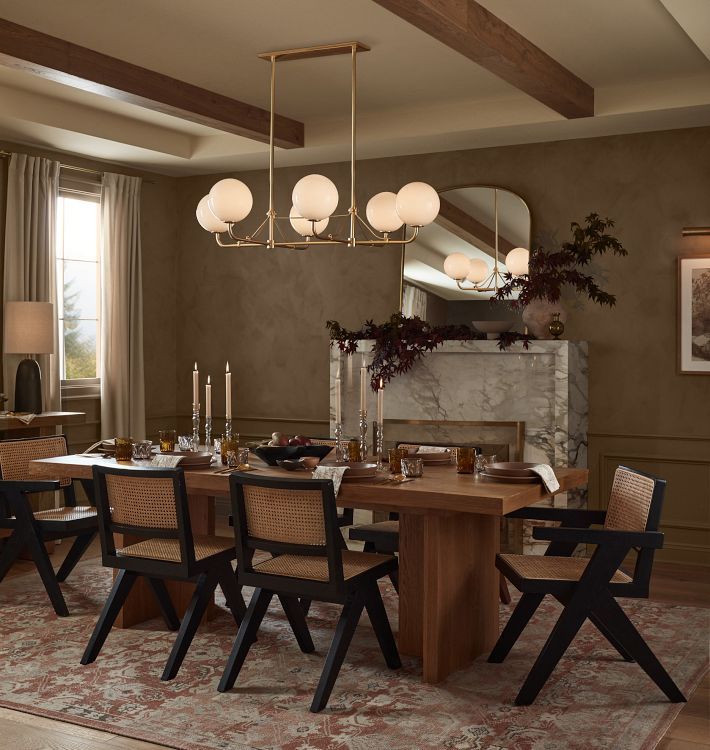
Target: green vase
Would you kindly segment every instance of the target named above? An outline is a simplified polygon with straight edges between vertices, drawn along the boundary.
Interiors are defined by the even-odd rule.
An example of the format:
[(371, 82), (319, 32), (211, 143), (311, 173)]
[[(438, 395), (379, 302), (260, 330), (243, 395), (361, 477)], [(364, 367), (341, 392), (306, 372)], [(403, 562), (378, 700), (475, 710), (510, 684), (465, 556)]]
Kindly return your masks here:
[(560, 313), (558, 312), (553, 314), (553, 320), (549, 324), (548, 328), (550, 333), (555, 340), (559, 340), (560, 336), (564, 333), (565, 328), (564, 324), (560, 319)]

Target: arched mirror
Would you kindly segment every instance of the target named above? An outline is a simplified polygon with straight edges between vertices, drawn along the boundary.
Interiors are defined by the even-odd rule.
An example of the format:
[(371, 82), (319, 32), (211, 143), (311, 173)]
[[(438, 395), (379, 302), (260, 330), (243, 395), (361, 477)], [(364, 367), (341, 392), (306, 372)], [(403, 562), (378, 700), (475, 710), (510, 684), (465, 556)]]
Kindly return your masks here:
[[(531, 221), (529, 208), (521, 197), (509, 190), (492, 186), (465, 186), (439, 191), (441, 206), (437, 220), (412, 243), (405, 246), (402, 274), (402, 312), (408, 316), (416, 315), (433, 325), (471, 323), (475, 320), (512, 319), (516, 316), (509, 310), (502, 311), (488, 302), (496, 286), (503, 283), (494, 275), (506, 272), (505, 259), (512, 250), (520, 247), (529, 249), (531, 240)], [(475, 281), (456, 279), (465, 271)], [(461, 254), (448, 262), (445, 270), (446, 259), (454, 254)]]

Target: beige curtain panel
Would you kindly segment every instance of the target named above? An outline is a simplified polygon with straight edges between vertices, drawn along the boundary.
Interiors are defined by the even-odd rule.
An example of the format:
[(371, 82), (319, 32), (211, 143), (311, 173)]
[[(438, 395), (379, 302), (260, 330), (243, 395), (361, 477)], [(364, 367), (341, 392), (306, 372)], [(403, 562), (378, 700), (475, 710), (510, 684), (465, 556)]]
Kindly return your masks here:
[[(3, 285), (3, 301), (51, 302), (54, 306), (55, 332), (54, 354), (44, 354), (37, 357), (42, 372), (43, 407), (45, 411), (58, 411), (60, 407), (60, 377), (57, 341), (56, 238), (56, 211), (60, 166), (59, 162), (23, 154), (11, 154), (8, 168)], [(3, 356), (3, 388), (12, 405), (14, 398), (15, 374), (22, 355), (8, 354)]]
[(127, 436), (142, 440), (145, 434), (142, 280), (141, 267), (140, 214), (140, 178), (105, 172), (102, 189), (102, 291), (101, 314), (101, 433), (104, 438)]

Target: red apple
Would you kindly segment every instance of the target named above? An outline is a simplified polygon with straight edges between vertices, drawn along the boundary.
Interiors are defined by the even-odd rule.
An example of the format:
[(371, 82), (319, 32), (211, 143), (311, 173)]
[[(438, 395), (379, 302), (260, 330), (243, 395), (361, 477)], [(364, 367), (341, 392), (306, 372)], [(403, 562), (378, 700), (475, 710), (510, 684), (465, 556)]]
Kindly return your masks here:
[(278, 445), (283, 447), (289, 445), (289, 439), (286, 435), (281, 435), (278, 440)]
[(308, 445), (310, 441), (309, 441), (307, 437), (303, 435), (296, 435), (294, 439), (298, 441), (298, 444), (303, 446)]
[(294, 437), (289, 440), (288, 443), (289, 446), (297, 446), (301, 445), (301, 444), (298, 439)]

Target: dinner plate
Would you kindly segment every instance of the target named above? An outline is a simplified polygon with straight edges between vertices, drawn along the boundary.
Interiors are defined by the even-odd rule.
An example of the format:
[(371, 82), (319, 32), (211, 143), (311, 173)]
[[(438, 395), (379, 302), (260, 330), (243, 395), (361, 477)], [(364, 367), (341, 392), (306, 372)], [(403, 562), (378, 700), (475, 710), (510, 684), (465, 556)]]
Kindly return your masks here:
[(503, 483), (538, 483), (542, 481), (538, 475), (526, 476), (515, 476), (511, 475), (503, 476), (485, 472), (481, 472), (481, 476), (492, 481)]
[(183, 457), (179, 465), (183, 467), (191, 466), (192, 467), (209, 466), (213, 459), (212, 453), (208, 452), (178, 451), (172, 451), (168, 452), (163, 452), (162, 455), (169, 455)]
[(423, 461), (424, 465), (445, 464), (451, 464), (451, 454), (429, 453), (415, 453), (406, 457), (409, 458), (418, 458)]
[(362, 474), (347, 476), (351, 473), (348, 471), (343, 474), (342, 482), (347, 483), (351, 483), (366, 482), (371, 481), (377, 477), (376, 470), (370, 474)]
[(531, 469), (538, 464), (526, 462), (497, 462), (488, 466), (485, 470), (489, 473), (502, 476), (537, 476)]

